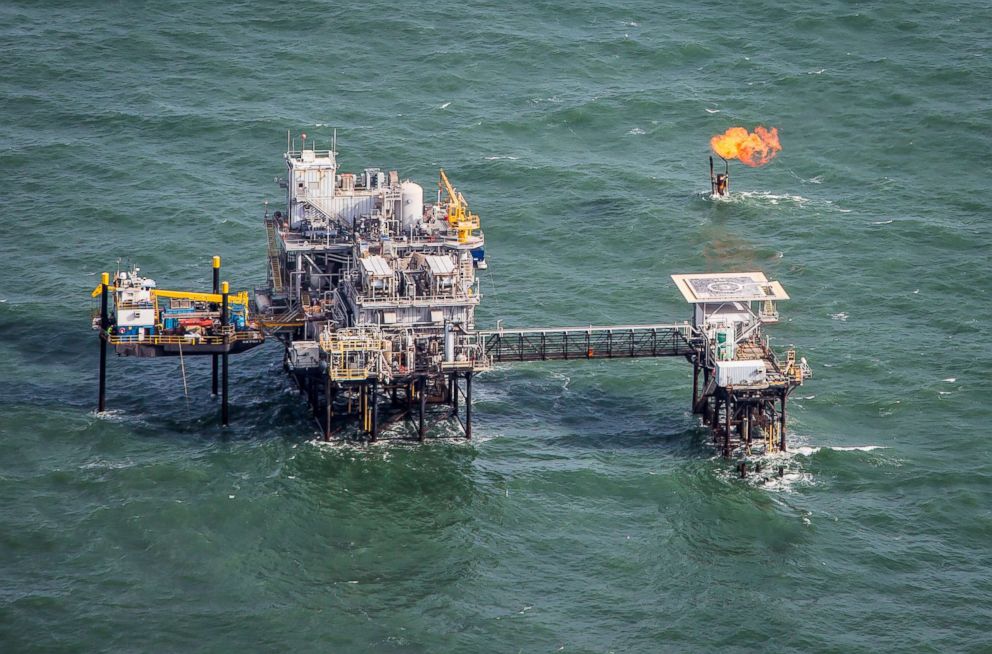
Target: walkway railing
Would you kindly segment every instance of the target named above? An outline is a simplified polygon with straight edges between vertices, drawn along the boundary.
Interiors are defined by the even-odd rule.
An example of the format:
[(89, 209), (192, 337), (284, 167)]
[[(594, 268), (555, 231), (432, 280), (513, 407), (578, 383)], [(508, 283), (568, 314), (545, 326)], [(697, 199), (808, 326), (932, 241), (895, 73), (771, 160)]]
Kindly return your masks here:
[[(179, 335), (122, 335), (112, 334), (105, 337), (108, 343), (112, 345), (182, 345), (186, 346), (205, 345), (223, 345), (225, 340), (224, 336), (205, 336), (193, 334)], [(228, 337), (226, 342), (232, 343), (240, 341), (249, 341), (260, 340), (264, 337), (259, 331), (245, 331), (241, 332), (234, 332)]]
[(598, 326), (566, 328), (549, 328), (507, 329), (477, 332), (478, 337), (483, 344), (484, 352), (494, 362), (612, 358), (629, 358), (691, 355), (696, 351), (692, 344), (692, 327), (687, 323), (643, 325)]

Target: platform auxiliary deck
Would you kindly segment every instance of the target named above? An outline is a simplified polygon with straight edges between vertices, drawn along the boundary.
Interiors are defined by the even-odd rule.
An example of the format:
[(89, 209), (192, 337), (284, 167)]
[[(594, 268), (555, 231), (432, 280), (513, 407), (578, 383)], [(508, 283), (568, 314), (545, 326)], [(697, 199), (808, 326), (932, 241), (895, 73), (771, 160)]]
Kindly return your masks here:
[[(199, 316), (203, 330), (194, 344), (176, 319), (169, 328), (160, 320), (166, 309), (140, 317), (148, 326), (137, 333), (117, 333), (126, 323), (130, 305), (118, 299), (113, 321), (105, 306), (100, 323), (102, 353), (109, 342), (121, 353), (148, 356), (222, 352), (223, 356), (261, 343), (263, 333), (284, 343), (284, 366), (306, 396), (326, 440), (348, 421), (357, 419), (359, 431), (375, 441), (386, 421), (412, 417), (419, 440), (426, 438), (428, 405), (443, 405), (433, 416), (458, 418), (468, 438), (472, 435), (472, 377), (498, 363), (556, 360), (675, 356), (687, 359), (694, 366), (693, 409), (711, 429), (728, 457), (734, 446), (784, 449), (786, 398), (810, 374), (807, 365), (790, 350), (782, 361), (769, 347), (761, 327), (777, 321), (776, 302), (789, 299), (781, 285), (756, 272), (671, 276), (692, 309), (691, 320), (676, 323), (587, 327), (477, 330), (474, 310), (483, 297), (475, 270), (487, 266), (480, 220), (441, 170), (435, 202), (424, 202), (424, 188), (391, 172), (369, 167), (358, 174), (339, 172), (334, 148), (320, 150), (304, 139), (298, 148), (293, 141), (286, 154), (285, 205), (263, 215), (267, 238), (267, 284), (248, 296), (220, 297), (216, 293), (189, 299), (209, 313), (221, 305), (221, 316)], [(114, 288), (141, 282), (118, 276)], [(231, 324), (232, 303), (237, 319)]]

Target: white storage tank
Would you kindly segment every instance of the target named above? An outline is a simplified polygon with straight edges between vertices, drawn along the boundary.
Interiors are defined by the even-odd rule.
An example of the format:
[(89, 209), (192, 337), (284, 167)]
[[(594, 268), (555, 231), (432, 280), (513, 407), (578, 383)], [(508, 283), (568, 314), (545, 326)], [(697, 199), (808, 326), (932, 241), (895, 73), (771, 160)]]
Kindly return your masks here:
[(411, 227), (421, 220), (423, 216), (423, 189), (420, 185), (410, 181), (406, 181), (401, 184), (401, 201), (400, 220), (403, 233), (408, 233)]
[(716, 383), (718, 387), (739, 386), (751, 386), (762, 385), (766, 383), (766, 368), (763, 360), (740, 360), (736, 361), (716, 361)]

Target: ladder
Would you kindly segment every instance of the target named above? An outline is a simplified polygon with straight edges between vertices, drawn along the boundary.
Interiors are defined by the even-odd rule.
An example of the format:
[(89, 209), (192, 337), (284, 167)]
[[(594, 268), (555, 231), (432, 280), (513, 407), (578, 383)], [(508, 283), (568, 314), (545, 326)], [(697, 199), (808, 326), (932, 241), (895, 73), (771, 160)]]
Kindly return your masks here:
[(268, 255), (272, 279), (272, 285), (273, 291), (279, 293), (283, 292), (283, 281), (282, 268), (277, 246), (275, 222), (271, 219), (265, 220), (267, 235)]

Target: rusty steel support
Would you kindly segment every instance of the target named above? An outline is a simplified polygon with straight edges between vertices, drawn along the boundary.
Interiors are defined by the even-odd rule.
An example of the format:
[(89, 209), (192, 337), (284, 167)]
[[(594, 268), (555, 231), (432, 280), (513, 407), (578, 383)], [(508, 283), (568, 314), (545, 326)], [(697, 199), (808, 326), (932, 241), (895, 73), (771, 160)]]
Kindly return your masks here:
[(425, 440), (426, 430), (425, 420), (426, 416), (426, 377), (419, 377), (417, 384), (417, 392), (419, 403), (419, 410), (418, 439), (422, 442)]
[(222, 401), (221, 416), (222, 426), (229, 426), (229, 402), (228, 395), (229, 387), (228, 360), (229, 356), (228, 351), (230, 343), (227, 329), (229, 314), (228, 308), (229, 296), (229, 288), (227, 282), (223, 282), (222, 287), (221, 326), (223, 334), (223, 343), (224, 349), (222, 353), (221, 369)]
[(109, 326), (108, 293), (109, 273), (102, 273), (101, 298), (100, 346), (99, 383), (98, 406), (98, 412), (105, 412), (106, 381), (107, 343), (107, 330)]
[(370, 429), (371, 441), (376, 441), (378, 437), (378, 402), (377, 398), (378, 392), (378, 386), (377, 381), (373, 380), (370, 385), (369, 394), (369, 399), (371, 403), (370, 410)]
[(469, 370), (465, 375), (466, 383), (465, 412), (465, 435), (466, 439), (471, 439), (472, 435), (472, 381), (473, 373)]
[(731, 398), (729, 396), (725, 398), (725, 420), (724, 443), (724, 458), (730, 458), (730, 436), (732, 411), (731, 404)]
[(336, 389), (333, 387), (332, 382), (328, 376), (325, 380), (326, 396), (324, 442), (329, 441), (331, 436), (333, 415), (333, 404), (336, 394)]
[(698, 387), (699, 367), (697, 355), (692, 357), (693, 369), (692, 396), (692, 409), (694, 414), (697, 413), (698, 395)]
[(781, 398), (780, 427), (780, 451), (785, 452), (786, 450), (786, 403), (787, 391), (783, 391)]
[[(220, 270), (221, 260), (219, 256), (214, 256), (212, 264), (213, 275), (212, 284), (212, 291), (215, 295), (220, 293)], [(213, 397), (218, 396), (218, 370), (219, 358), (217, 354), (212, 354), (212, 375), (211, 392)], [(216, 304), (211, 307), (216, 311)]]
[(749, 453), (752, 440), (752, 432), (753, 424), (752, 420), (753, 414), (753, 405), (749, 403), (746, 407), (746, 411), (744, 420), (745, 428), (746, 446)]
[(308, 375), (307, 379), (308, 399), (311, 409), (312, 414), (315, 419), (319, 417), (319, 383), (316, 377)]
[(458, 414), (458, 395), (459, 391), (458, 384), (458, 373), (456, 372), (451, 374), (450, 383), (451, 415), (456, 417)]

